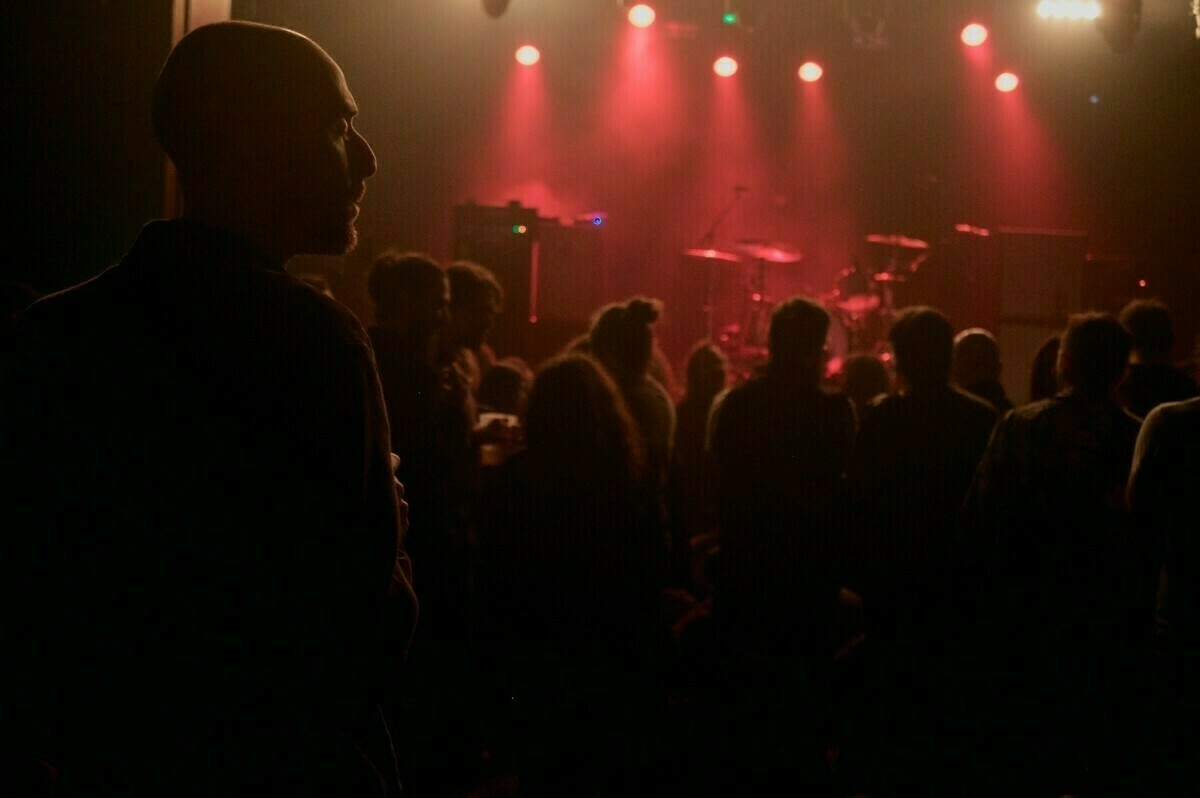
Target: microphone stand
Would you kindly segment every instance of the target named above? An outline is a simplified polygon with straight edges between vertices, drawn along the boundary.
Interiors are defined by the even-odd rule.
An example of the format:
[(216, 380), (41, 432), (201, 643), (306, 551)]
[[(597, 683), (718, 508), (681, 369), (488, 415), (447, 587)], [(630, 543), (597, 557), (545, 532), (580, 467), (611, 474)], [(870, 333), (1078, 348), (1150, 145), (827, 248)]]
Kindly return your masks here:
[[(746, 189), (735, 185), (733, 190), (735, 195), (724, 207), (700, 240), (699, 247), (703, 249), (712, 249), (717, 229), (732, 211), (739, 201)], [(712, 303), (713, 277), (712, 273), (713, 265), (710, 260), (706, 272), (705, 303), (703, 309), (707, 339), (713, 343), (713, 307)]]

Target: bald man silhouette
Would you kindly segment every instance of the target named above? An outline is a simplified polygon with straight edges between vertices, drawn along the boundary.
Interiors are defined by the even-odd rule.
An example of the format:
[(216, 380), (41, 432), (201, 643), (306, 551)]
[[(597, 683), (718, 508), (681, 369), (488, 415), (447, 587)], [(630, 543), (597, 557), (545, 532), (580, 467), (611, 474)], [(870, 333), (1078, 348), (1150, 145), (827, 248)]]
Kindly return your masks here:
[(53, 764), (62, 794), (181, 795), (386, 795), (399, 793), (393, 755), (378, 707), (410, 640), (416, 606), (402, 540), (407, 518), (390, 456), (388, 423), (368, 337), (347, 309), (283, 271), (287, 259), (302, 253), (342, 254), (354, 247), (357, 210), (377, 161), (353, 123), (357, 108), (337, 63), (309, 38), (285, 29), (233, 21), (202, 27), (182, 38), (167, 60), (156, 84), (152, 111), (156, 137), (178, 170), (184, 201), (182, 219), (149, 222), (122, 261), (92, 280), (37, 303), (17, 327), (15, 378), (24, 389), (11, 399), (5, 483), (11, 522), (4, 553), (20, 603), (8, 602), (9, 736), (23, 755)]

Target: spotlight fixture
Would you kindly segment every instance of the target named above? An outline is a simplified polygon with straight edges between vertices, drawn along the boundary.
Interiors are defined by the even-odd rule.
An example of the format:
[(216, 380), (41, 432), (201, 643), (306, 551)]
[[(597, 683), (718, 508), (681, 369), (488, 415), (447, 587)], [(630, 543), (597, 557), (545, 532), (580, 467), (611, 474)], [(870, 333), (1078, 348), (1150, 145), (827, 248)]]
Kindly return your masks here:
[(1101, 3), (1097, 0), (1041, 0), (1037, 7), (1037, 13), (1042, 19), (1065, 20), (1094, 20), (1100, 17), (1102, 13)]
[(534, 66), (540, 59), (540, 51), (532, 45), (523, 45), (516, 52), (515, 57), (518, 62), (524, 66)]
[(630, 23), (634, 26), (640, 28), (644, 28), (648, 27), (654, 23), (656, 16), (654, 9), (650, 5), (644, 4), (638, 4), (629, 9), (627, 16)]
[(729, 77), (735, 74), (738, 69), (738, 63), (733, 57), (724, 56), (719, 58), (714, 62), (713, 69), (716, 74), (721, 77)]
[(1005, 93), (1011, 92), (1017, 88), (1019, 84), (1019, 79), (1014, 73), (1008, 72), (1003, 72), (995, 79), (995, 85), (998, 90)]
[(482, 0), (482, 4), (485, 11), (490, 17), (497, 18), (503, 15), (510, 4), (510, 0)]
[(798, 73), (799, 77), (804, 81), (810, 83), (819, 80), (823, 74), (823, 70), (821, 66), (815, 62), (810, 61), (805, 63), (799, 68)]
[(970, 47), (977, 47), (983, 44), (988, 38), (988, 31), (986, 27), (978, 23), (971, 23), (964, 27), (961, 33), (961, 40)]

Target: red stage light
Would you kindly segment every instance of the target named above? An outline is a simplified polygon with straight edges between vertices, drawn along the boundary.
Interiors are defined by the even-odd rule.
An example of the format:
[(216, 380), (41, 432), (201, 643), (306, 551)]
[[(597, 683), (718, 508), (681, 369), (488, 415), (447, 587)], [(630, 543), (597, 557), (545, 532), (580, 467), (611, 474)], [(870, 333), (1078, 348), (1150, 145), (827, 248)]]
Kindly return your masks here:
[(964, 43), (970, 46), (975, 47), (983, 44), (988, 38), (988, 29), (979, 23), (971, 23), (962, 29), (961, 38)]
[(729, 77), (736, 73), (738, 69), (738, 64), (736, 60), (728, 56), (724, 56), (719, 58), (714, 62), (713, 69), (716, 74), (722, 77)]
[(995, 83), (997, 89), (1002, 92), (1010, 92), (1016, 89), (1019, 84), (1019, 80), (1017, 76), (1010, 72), (1004, 72), (997, 77)]
[(517, 50), (515, 56), (517, 61), (524, 66), (531, 66), (537, 63), (540, 59), (540, 53), (538, 49), (531, 45), (524, 45)]
[(820, 79), (823, 74), (823, 70), (821, 66), (814, 62), (805, 62), (799, 69), (798, 73), (800, 78), (807, 82), (814, 82)]
[(656, 14), (651, 6), (644, 4), (639, 4), (632, 7), (629, 11), (627, 16), (630, 23), (636, 27), (643, 28), (649, 27), (655, 20)]

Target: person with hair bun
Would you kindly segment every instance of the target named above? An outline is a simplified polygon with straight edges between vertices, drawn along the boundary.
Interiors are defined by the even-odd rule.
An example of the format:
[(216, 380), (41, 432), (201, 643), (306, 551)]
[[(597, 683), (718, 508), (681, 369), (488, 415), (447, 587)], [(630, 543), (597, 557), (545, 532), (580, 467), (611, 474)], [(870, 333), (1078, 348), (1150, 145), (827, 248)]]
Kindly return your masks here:
[(589, 335), (590, 351), (614, 378), (645, 442), (647, 453), (648, 476), (659, 489), (665, 484), (670, 461), (675, 422), (674, 406), (666, 388), (650, 376), (654, 347), (653, 324), (661, 314), (662, 304), (659, 300), (636, 296), (623, 303), (609, 305), (601, 309), (594, 318)]

